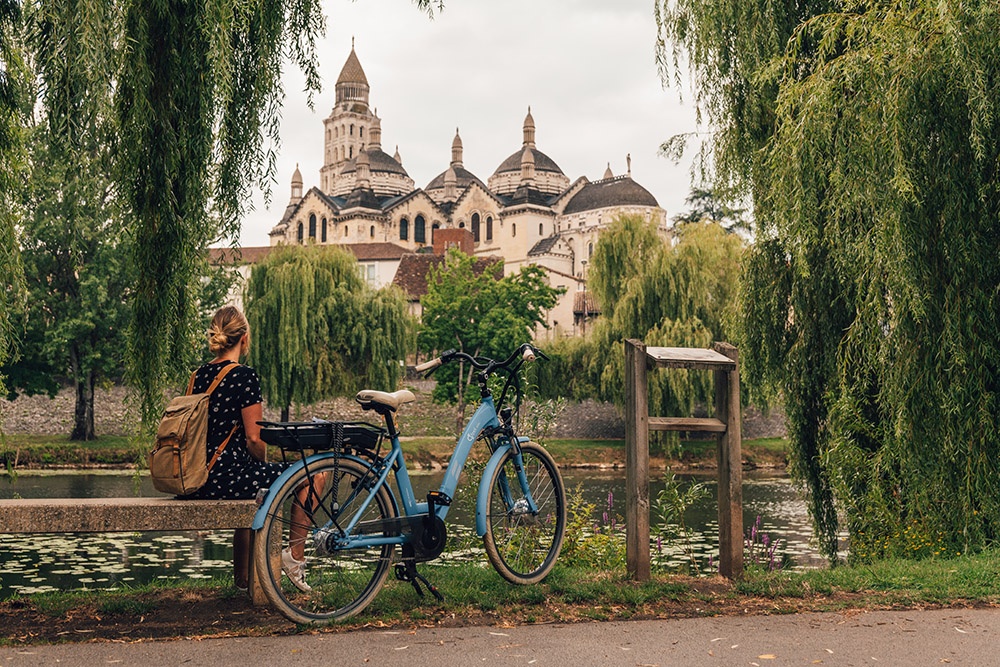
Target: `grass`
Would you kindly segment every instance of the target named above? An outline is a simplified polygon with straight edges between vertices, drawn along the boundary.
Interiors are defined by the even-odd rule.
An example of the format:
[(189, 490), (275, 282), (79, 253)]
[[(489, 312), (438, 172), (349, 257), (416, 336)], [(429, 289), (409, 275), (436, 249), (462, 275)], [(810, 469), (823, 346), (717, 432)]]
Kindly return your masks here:
[(0, 445), (0, 456), (5, 464), (24, 466), (41, 467), (55, 465), (86, 465), (90, 464), (125, 465), (134, 464), (141, 452), (129, 437), (113, 435), (100, 436), (92, 441), (72, 441), (65, 435), (6, 434)]
[[(401, 628), (467, 625), (506, 627), (525, 624), (811, 612), (875, 609), (922, 609), (930, 607), (1000, 606), (1000, 593), (994, 585), (1000, 566), (1000, 548), (972, 556), (918, 561), (888, 560), (866, 565), (796, 572), (749, 570), (737, 583), (717, 577), (691, 577), (654, 572), (651, 582), (633, 583), (622, 570), (604, 570), (558, 563), (545, 582), (531, 586), (514, 586), (501, 579), (485, 562), (444, 565), (434, 563), (420, 564), (420, 571), (445, 595), (445, 602), (437, 602), (428, 594), (420, 598), (410, 585), (390, 578), (367, 609), (357, 616), (333, 625), (339, 631), (362, 628)], [(5, 620), (0, 646), (50, 642), (217, 636), (265, 636), (305, 631), (273, 611), (252, 608), (244, 591), (239, 591), (226, 579), (175, 580), (119, 589), (44, 593), (12, 596), (0, 602), (0, 614)]]

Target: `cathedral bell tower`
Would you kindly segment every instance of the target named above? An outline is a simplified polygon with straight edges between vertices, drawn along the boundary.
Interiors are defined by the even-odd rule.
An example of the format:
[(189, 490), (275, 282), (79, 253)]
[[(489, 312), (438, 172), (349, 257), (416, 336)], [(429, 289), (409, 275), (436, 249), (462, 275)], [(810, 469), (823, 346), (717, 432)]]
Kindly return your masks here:
[(340, 73), (335, 86), (335, 104), (329, 117), (325, 120), (324, 163), (320, 173), (320, 182), (322, 191), (331, 195), (337, 187), (339, 178), (347, 163), (357, 157), (363, 146), (371, 144), (371, 131), (376, 119), (369, 105), (369, 83), (355, 51), (352, 39), (352, 49)]

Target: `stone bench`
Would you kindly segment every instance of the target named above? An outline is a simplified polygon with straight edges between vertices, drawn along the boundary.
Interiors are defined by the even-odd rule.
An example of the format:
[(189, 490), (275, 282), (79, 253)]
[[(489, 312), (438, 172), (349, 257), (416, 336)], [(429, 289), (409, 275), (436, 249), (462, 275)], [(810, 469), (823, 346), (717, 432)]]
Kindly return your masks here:
[[(0, 499), (0, 533), (9, 534), (46, 533), (136, 532), (249, 529), (257, 508), (254, 500), (183, 500), (161, 497), (10, 499)], [(252, 552), (246, 556), (251, 560), (249, 590), (254, 605), (267, 605), (266, 599), (252, 568)]]

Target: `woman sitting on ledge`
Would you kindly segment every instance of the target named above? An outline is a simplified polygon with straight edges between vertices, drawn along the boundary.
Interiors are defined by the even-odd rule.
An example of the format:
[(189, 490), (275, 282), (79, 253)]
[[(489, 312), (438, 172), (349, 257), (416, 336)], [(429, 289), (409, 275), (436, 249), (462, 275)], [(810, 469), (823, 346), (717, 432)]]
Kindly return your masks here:
[[(258, 422), (263, 419), (262, 398), (259, 376), (251, 367), (239, 364), (239, 359), (249, 351), (250, 343), (249, 323), (237, 307), (227, 306), (216, 311), (208, 331), (208, 348), (216, 357), (194, 371), (193, 393), (205, 393), (220, 372), (232, 365), (209, 399), (207, 449), (209, 460), (228, 436), (229, 442), (210, 471), (207, 482), (196, 492), (184, 497), (191, 499), (254, 499), (259, 489), (269, 487), (286, 468), (288, 463), (266, 463), (266, 445), (260, 437), (261, 428)], [(282, 552), (283, 570), (295, 586), (304, 591), (310, 589), (305, 581), (304, 543), (308, 521), (302, 500), (293, 509), (293, 525), (289, 547)], [(237, 587), (246, 588), (248, 584), (251, 529), (236, 529), (234, 537), (234, 576)]]

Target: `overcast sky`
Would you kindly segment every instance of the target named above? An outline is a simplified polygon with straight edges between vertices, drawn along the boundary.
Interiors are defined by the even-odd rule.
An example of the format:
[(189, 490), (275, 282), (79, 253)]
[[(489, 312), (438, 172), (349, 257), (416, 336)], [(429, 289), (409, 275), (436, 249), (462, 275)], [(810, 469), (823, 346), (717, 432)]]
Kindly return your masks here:
[(334, 104), (334, 84), (351, 48), (351, 38), (371, 86), (370, 101), (382, 120), (382, 149), (391, 155), (398, 144), (403, 166), (419, 188), (448, 167), (454, 131), (459, 128), (464, 146), (464, 166), (485, 182), (504, 159), (521, 148), (523, 120), (529, 105), (536, 123), (536, 147), (551, 157), (571, 180), (583, 175), (593, 181), (602, 177), (608, 162), (616, 176), (626, 171), (626, 154), (631, 154), (633, 178), (651, 192), (670, 217), (685, 209), (684, 200), (690, 189), (690, 159), (676, 165), (658, 154), (659, 145), (674, 134), (695, 131), (695, 114), (687, 91), (682, 105), (677, 89), (663, 89), (655, 66), (655, 25), (650, 0), (446, 0), (445, 9), (430, 20), (409, 0), (323, 0), (328, 29), (318, 48), (324, 90), (315, 97), (315, 111), (307, 107), (302, 74), (289, 65), (284, 78), (285, 96), (276, 178), (269, 209), (261, 192), (255, 192), (254, 209), (245, 219), (240, 241), (243, 246), (269, 245), (268, 231), (277, 223), (288, 201), (291, 175), (299, 164), (306, 189), (318, 185), (323, 149), (323, 122)]

